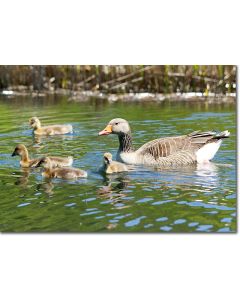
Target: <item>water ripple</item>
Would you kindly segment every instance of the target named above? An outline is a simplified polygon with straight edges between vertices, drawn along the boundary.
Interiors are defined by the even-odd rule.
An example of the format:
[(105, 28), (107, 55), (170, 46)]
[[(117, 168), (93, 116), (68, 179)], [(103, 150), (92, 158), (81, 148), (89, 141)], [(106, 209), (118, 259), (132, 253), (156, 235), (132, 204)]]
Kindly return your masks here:
[[(66, 96), (56, 96), (34, 100), (29, 97), (15, 97), (7, 100), (0, 97), (0, 148), (0, 192), (1, 228), (7, 231), (45, 231), (59, 231), (64, 230), (78, 232), (102, 232), (108, 230), (119, 232), (141, 231), (158, 232), (236, 232), (236, 135), (235, 120), (236, 112), (235, 105), (226, 104), (221, 105), (209, 104), (207, 107), (205, 102), (183, 103), (171, 101), (167, 103), (128, 104), (118, 103), (110, 104), (93, 99), (89, 102), (82, 103), (68, 102)], [(99, 137), (98, 133), (115, 116), (124, 116), (130, 123), (136, 148), (155, 138), (189, 133), (196, 130), (231, 130), (231, 135), (229, 139), (224, 140), (212, 163), (171, 170), (160, 170), (150, 167), (135, 166), (129, 173), (105, 176), (97, 171), (102, 164), (103, 153), (109, 151), (116, 157), (118, 141), (116, 136)], [(41, 169), (22, 170), (19, 166), (19, 157), (11, 157), (14, 148), (19, 142), (27, 145), (31, 157), (40, 157), (45, 155), (74, 156), (74, 166), (87, 170), (89, 175), (86, 180), (71, 181), (58, 179), (46, 180), (41, 177)], [(34, 137), (28, 123), (28, 119), (35, 114), (42, 120), (44, 125), (70, 123), (74, 128), (73, 134), (61, 136)]]

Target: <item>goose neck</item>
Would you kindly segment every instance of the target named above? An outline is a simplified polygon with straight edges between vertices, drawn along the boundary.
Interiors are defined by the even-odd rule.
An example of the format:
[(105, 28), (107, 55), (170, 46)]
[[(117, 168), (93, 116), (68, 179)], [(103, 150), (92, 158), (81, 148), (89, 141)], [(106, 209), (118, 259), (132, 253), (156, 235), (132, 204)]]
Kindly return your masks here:
[(21, 160), (25, 162), (29, 162), (29, 156), (28, 151), (26, 148), (21, 154)]
[(118, 135), (119, 139), (119, 152), (129, 152), (133, 151), (132, 142), (132, 137), (131, 132), (127, 132), (129, 133), (122, 133)]

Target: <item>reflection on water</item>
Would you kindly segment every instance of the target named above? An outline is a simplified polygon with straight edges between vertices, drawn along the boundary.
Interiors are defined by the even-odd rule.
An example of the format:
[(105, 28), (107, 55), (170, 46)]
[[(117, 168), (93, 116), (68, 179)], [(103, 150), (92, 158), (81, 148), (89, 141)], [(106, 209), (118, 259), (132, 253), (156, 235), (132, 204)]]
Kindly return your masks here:
[(46, 194), (50, 196), (53, 195), (54, 184), (50, 181), (52, 180), (49, 180), (43, 183), (39, 184), (38, 183), (37, 190), (40, 191), (44, 191)]
[[(81, 103), (67, 102), (65, 98), (59, 98), (51, 102), (43, 100), (20, 99), (20, 106), (17, 100), (12, 101), (0, 100), (0, 112), (2, 117), (0, 121), (0, 191), (1, 231), (30, 232), (177, 232), (235, 232), (236, 228), (235, 115), (235, 107), (227, 105), (207, 105), (196, 103), (129, 104), (126, 111), (126, 104), (117, 103), (111, 105), (97, 102)], [(217, 129), (221, 131), (228, 129), (231, 133), (231, 138), (224, 141), (220, 149), (212, 163), (171, 170), (161, 170), (151, 167), (134, 166), (129, 173), (105, 175), (98, 172), (104, 152), (110, 151), (115, 157), (118, 143), (115, 136), (98, 138), (97, 133), (113, 117), (123, 117), (131, 121), (134, 139), (134, 143), (137, 147), (148, 141), (157, 137), (183, 134), (199, 129), (206, 130)], [(57, 179), (47, 180), (42, 178), (40, 169), (23, 169), (19, 167), (19, 159), (10, 156), (17, 143), (24, 143), (29, 149), (30, 157), (38, 157), (46, 155), (74, 156), (73, 166), (87, 170), (90, 176), (84, 180), (69, 181)], [(73, 134), (49, 137), (34, 137), (26, 121), (33, 115), (38, 115), (46, 124), (63, 123), (71, 123), (74, 128)], [(221, 116), (221, 125), (218, 121)]]
[(126, 189), (130, 182), (130, 178), (127, 176), (125, 176), (117, 174), (113, 174), (109, 175), (106, 175), (103, 180), (103, 186), (98, 189), (97, 194), (99, 198), (99, 199), (103, 199), (102, 203), (110, 203), (116, 206), (117, 207), (124, 205), (124, 200), (127, 196), (127, 194), (123, 192)]
[(15, 181), (15, 185), (18, 185), (23, 187), (27, 187), (28, 182), (29, 180), (30, 170), (26, 168), (22, 168), (20, 172), (18, 172), (16, 173), (20, 175), (17, 176), (17, 180)]
[(73, 139), (74, 135), (72, 134), (68, 134), (64, 135), (48, 136), (43, 136), (33, 135), (33, 145), (36, 147), (40, 147), (40, 148), (44, 146), (44, 144), (48, 144), (49, 142), (62, 143), (65, 141), (68, 141)]

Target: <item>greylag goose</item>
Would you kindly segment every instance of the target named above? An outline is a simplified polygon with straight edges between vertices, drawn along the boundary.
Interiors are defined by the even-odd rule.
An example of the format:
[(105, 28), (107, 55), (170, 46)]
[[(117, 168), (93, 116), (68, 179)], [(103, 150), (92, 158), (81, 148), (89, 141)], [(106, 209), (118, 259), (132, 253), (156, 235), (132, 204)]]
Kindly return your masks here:
[(34, 134), (39, 135), (56, 135), (70, 133), (73, 131), (72, 125), (55, 125), (43, 126), (42, 128), (40, 120), (36, 117), (32, 117), (29, 121), (30, 126), (34, 129), (33, 130)]
[(103, 167), (100, 169), (107, 174), (110, 174), (115, 173), (128, 171), (128, 169), (126, 165), (122, 163), (115, 161), (112, 160), (112, 154), (107, 152), (107, 153), (104, 154), (103, 159)]
[[(14, 151), (12, 154), (12, 156), (20, 155), (20, 166), (25, 168), (34, 167), (37, 165), (42, 158), (31, 159), (30, 160), (28, 151), (25, 145), (21, 144), (19, 144), (14, 150)], [(53, 166), (56, 167), (71, 166), (73, 162), (73, 158), (71, 156), (67, 157), (60, 157), (50, 156), (49, 159), (50, 157)]]
[(214, 156), (220, 147), (223, 138), (227, 138), (231, 134), (227, 130), (220, 133), (210, 131), (208, 132), (195, 131), (189, 134), (180, 136), (159, 138), (151, 141), (145, 144), (137, 150), (135, 152), (132, 145), (132, 139), (131, 130), (129, 124), (125, 119), (117, 118), (110, 121), (104, 130), (98, 133), (101, 135), (117, 134), (119, 139), (119, 148), (117, 154), (117, 160), (129, 164), (138, 164), (162, 167), (175, 167), (193, 164), (196, 163), (202, 163), (209, 162)]
[(42, 174), (43, 177), (50, 178), (72, 179), (82, 178), (86, 178), (87, 176), (87, 172), (83, 170), (75, 168), (54, 168), (52, 165), (52, 163), (49, 157), (46, 157), (42, 158), (36, 166), (36, 167), (40, 167), (41, 165), (44, 169), (44, 171)]

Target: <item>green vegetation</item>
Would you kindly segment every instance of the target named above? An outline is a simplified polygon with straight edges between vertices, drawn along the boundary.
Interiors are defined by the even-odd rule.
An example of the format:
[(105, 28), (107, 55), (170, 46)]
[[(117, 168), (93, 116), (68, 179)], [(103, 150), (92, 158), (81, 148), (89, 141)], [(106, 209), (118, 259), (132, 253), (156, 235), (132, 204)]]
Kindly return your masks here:
[(155, 93), (200, 92), (205, 94), (212, 93), (223, 94), (236, 92), (236, 66), (229, 65), (225, 66), (219, 65), (202, 66), (196, 65), (166, 65), (162, 66), (128, 65), (92, 65), (54, 66), (50, 65), (46, 66), (27, 66), (22, 65), (18, 66), (0, 66), (0, 90), (26, 91), (51, 92), (56, 92), (60, 89), (75, 91), (98, 91), (106, 93), (127, 93), (132, 92), (136, 93), (143, 92)]

